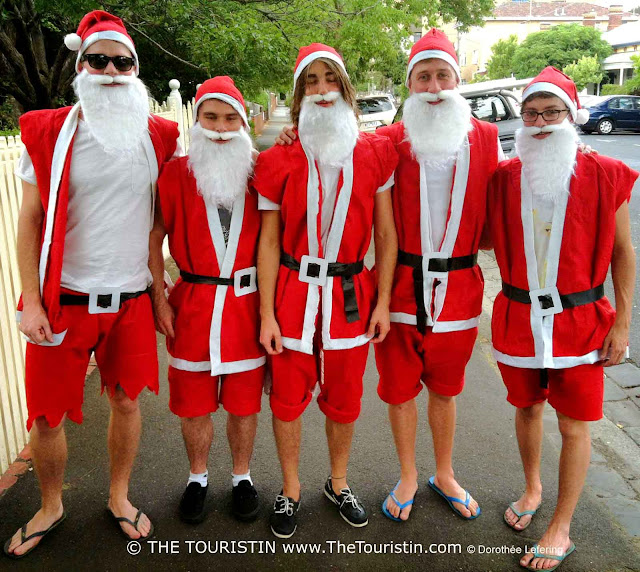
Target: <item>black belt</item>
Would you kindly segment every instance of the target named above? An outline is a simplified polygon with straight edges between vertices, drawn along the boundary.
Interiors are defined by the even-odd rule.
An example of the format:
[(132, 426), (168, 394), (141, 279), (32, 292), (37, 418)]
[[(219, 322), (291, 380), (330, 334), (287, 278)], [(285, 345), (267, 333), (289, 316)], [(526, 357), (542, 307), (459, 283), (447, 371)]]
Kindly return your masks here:
[[(604, 286), (602, 284), (591, 289), (579, 292), (568, 294), (560, 294), (559, 296), (563, 309), (572, 308), (595, 302), (604, 296)], [(510, 299), (525, 304), (531, 304), (531, 300), (529, 291), (515, 287), (504, 282), (502, 284), (502, 291), (505, 296)], [(550, 294), (545, 294), (538, 297), (541, 309), (545, 310), (554, 307), (552, 298)]]
[[(340, 263), (338, 262), (328, 263), (327, 270), (327, 277), (334, 277), (338, 276), (342, 278), (342, 285), (344, 300), (344, 308), (347, 322), (352, 323), (360, 320), (353, 276), (363, 271), (365, 262), (361, 260), (354, 263)], [(300, 272), (300, 263), (292, 256), (283, 252), (280, 259), (281, 264), (288, 268)], [(320, 268), (316, 265), (310, 264), (308, 270), (308, 274), (312, 277), (319, 277)]]
[(183, 281), (186, 282), (196, 284), (220, 285), (234, 286), (234, 278), (227, 278), (208, 276), (194, 274), (181, 270), (180, 271), (180, 275)]
[[(417, 308), (416, 316), (417, 324), (417, 328), (420, 333), (425, 334), (426, 330), (427, 316), (424, 301), (424, 294), (423, 256), (409, 253), (402, 250), (398, 250), (398, 254), (397, 263), (413, 268), (413, 274), (414, 292)], [(477, 253), (456, 257), (439, 259), (435, 258), (430, 259), (428, 269), (431, 272), (446, 272), (470, 268), (474, 267), (477, 263)]]
[[(73, 306), (88, 305), (90, 297), (88, 294), (72, 294), (64, 293), (60, 295), (60, 306)], [(122, 304), (127, 301), (141, 296), (150, 293), (150, 289), (148, 288), (141, 291), (130, 293), (120, 293), (120, 308)], [(112, 304), (112, 294), (98, 294), (96, 305), (102, 308), (109, 308)]]

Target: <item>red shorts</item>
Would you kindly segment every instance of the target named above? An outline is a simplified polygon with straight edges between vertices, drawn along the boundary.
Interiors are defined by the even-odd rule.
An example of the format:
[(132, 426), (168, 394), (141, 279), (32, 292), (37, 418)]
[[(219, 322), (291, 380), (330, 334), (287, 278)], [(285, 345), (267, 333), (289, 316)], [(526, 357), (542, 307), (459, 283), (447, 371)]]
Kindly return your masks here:
[(465, 368), (471, 356), (477, 334), (477, 327), (462, 331), (433, 333), (430, 326), (423, 336), (414, 325), (392, 323), (390, 331), (383, 342), (375, 346), (376, 362), (379, 375), (378, 394), (382, 400), (389, 404), (401, 404), (415, 398), (422, 389), (422, 383), (437, 394), (445, 396), (455, 396), (463, 392)]
[(564, 369), (547, 369), (548, 375), (548, 388), (541, 388), (541, 370), (515, 367), (498, 362), (503, 381), (508, 391), (507, 400), (517, 408), (525, 408), (547, 400), (554, 409), (564, 415), (573, 419), (585, 421), (595, 421), (601, 419), (603, 415), (602, 411), (604, 391), (604, 373), (602, 364), (587, 364)]
[(305, 410), (312, 398), (312, 392), (317, 382), (320, 381), (320, 393), (318, 397), (318, 403), (321, 410), (327, 417), (338, 423), (350, 423), (355, 421), (360, 413), (363, 388), (362, 381), (366, 365), (369, 348), (369, 343), (352, 349), (338, 350), (323, 350), (314, 347), (314, 356), (284, 348), (282, 353), (271, 357), (272, 376), (273, 380), (270, 398), (271, 409), (275, 417), (283, 421), (292, 421), (298, 418)]
[(221, 376), (211, 376), (209, 372), (190, 372), (170, 367), (168, 376), (170, 391), (169, 407), (172, 412), (182, 418), (190, 418), (202, 416), (216, 411), (221, 403), (228, 413), (238, 416), (247, 416), (260, 412), (262, 391), (265, 372), (265, 365), (249, 371), (234, 373)]
[(57, 426), (66, 412), (73, 422), (81, 423), (84, 383), (89, 359), (93, 351), (101, 376), (102, 391), (107, 388), (112, 396), (118, 385), (133, 401), (146, 386), (157, 394), (159, 388), (156, 338), (150, 296), (144, 295), (124, 302), (118, 313), (88, 314), (88, 306), (63, 306), (61, 310), (61, 327), (68, 330), (60, 346), (43, 346), (27, 343), (25, 383), (28, 413), (27, 430), (31, 430), (34, 419), (44, 416), (51, 427)]

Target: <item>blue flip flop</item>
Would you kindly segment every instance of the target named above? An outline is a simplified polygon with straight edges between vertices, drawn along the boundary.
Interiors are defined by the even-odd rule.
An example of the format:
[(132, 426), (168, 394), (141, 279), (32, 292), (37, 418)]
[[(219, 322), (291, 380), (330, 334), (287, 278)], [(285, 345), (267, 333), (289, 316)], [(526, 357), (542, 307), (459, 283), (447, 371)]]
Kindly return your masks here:
[(454, 497), (448, 497), (435, 483), (435, 476), (431, 476), (428, 481), (428, 485), (443, 498), (445, 499), (451, 508), (457, 515), (466, 520), (472, 520), (480, 516), (481, 512), (480, 506), (478, 508), (477, 513), (468, 517), (464, 516), (453, 504), (454, 502), (463, 504), (468, 510), (471, 498), (470, 494), (465, 489), (465, 500)]
[(390, 497), (394, 502), (401, 510), (413, 504), (415, 496), (409, 500), (404, 503), (400, 503), (395, 495), (395, 491), (396, 491), (401, 481), (399, 481), (386, 499), (382, 502), (382, 511), (385, 516), (390, 519), (397, 522), (406, 522), (399, 518), (395, 517), (390, 513), (386, 507), (388, 497)]
[[(520, 519), (526, 515), (531, 515), (532, 517), (536, 514), (538, 509), (540, 508), (540, 503), (537, 508), (533, 510), (518, 511), (515, 507), (515, 502), (509, 503), (509, 507), (516, 516)], [(515, 528), (515, 524), (519, 523), (519, 520), (514, 523), (513, 525), (508, 522), (506, 515), (506, 510), (503, 517), (506, 524), (516, 532), (521, 532), (527, 528), (531, 524), (532, 518), (523, 528)]]
[(537, 543), (533, 545), (531, 553), (532, 551), (534, 558), (544, 558), (558, 561), (558, 563), (552, 567), (544, 569), (532, 568), (528, 565), (525, 568), (532, 571), (543, 570), (546, 572), (550, 572), (557, 569), (562, 563), (575, 549), (575, 545), (572, 541), (570, 546), (563, 556), (557, 556), (552, 554), (540, 553), (538, 549), (540, 547)]

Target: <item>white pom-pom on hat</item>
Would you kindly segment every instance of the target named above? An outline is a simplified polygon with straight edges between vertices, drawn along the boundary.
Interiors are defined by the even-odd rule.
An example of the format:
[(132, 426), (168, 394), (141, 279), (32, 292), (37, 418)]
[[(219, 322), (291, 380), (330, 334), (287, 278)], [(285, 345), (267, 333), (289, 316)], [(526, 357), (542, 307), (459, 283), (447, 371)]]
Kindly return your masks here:
[(587, 123), (589, 119), (590, 114), (588, 110), (589, 109), (582, 108), (577, 110), (576, 114), (575, 123), (579, 125), (583, 125)]
[(82, 44), (82, 40), (79, 35), (75, 33), (65, 35), (64, 42), (67, 48), (72, 51), (78, 51)]

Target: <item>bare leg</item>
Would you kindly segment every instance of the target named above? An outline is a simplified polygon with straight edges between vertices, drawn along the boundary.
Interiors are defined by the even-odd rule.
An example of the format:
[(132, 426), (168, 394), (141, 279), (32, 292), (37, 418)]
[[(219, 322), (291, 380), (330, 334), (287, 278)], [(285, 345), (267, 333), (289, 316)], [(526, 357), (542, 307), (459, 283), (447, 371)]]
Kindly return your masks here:
[[(559, 469), (559, 486), (557, 506), (548, 528), (538, 543), (540, 551), (544, 553), (545, 549), (552, 555), (561, 556), (567, 551), (571, 544), (569, 536), (571, 520), (584, 485), (590, 461), (591, 447), (590, 431), (588, 422), (572, 419), (557, 412), (560, 432), (562, 436), (562, 445)], [(522, 565), (537, 566), (541, 569), (547, 569), (557, 564), (557, 560), (534, 558), (529, 553), (521, 561)]]
[(206, 472), (209, 453), (213, 439), (213, 424), (210, 415), (207, 415), (190, 418), (181, 418), (181, 425), (183, 437), (190, 465), (190, 471), (195, 474), (200, 474)]
[[(400, 503), (404, 503), (413, 498), (418, 488), (415, 450), (417, 423), (417, 408), (415, 398), (401, 404), (390, 404), (388, 410), (391, 427), (395, 443), (401, 470), (400, 482), (394, 494)], [(388, 498), (386, 508), (395, 517), (404, 520), (408, 519), (412, 506), (410, 505), (401, 510), (393, 500)]]
[[(50, 427), (44, 417), (37, 418), (31, 430), (30, 439), (34, 467), (37, 475), (41, 492), (41, 508), (28, 523), (26, 532), (27, 536), (36, 532), (47, 529), (63, 515), (62, 494), (63, 479), (67, 458), (67, 448), (64, 427), (65, 416), (56, 427)], [(32, 539), (20, 546), (21, 532), (19, 529), (13, 537), (8, 551), (17, 556), (23, 554), (33, 546), (39, 543), (41, 537)]]
[(300, 484), (298, 474), (301, 434), (301, 419), (300, 417), (293, 421), (287, 422), (280, 420), (273, 416), (273, 427), (283, 478), (283, 494), (297, 502), (300, 498)]
[(239, 416), (228, 414), (227, 423), (227, 435), (231, 451), (233, 463), (233, 474), (238, 475), (246, 474), (249, 470), (257, 427), (257, 414), (245, 416)]
[[(428, 416), (433, 438), (436, 467), (435, 484), (448, 496), (464, 499), (465, 495), (464, 489), (455, 481), (452, 460), (456, 419), (456, 406), (455, 397), (441, 395), (429, 389)], [(478, 504), (472, 497), (468, 510), (462, 503), (454, 503), (463, 516), (468, 517), (477, 514)]]
[(354, 429), (354, 423), (339, 423), (334, 421), (327, 417), (325, 424), (331, 466), (332, 486), (333, 490), (336, 494), (340, 494), (340, 490), (347, 487), (347, 470)]
[[(130, 475), (137, 452), (141, 433), (141, 416), (137, 399), (130, 400), (119, 386), (113, 394), (109, 396), (111, 408), (111, 413), (107, 439), (109, 452), (111, 481), (108, 507), (118, 517), (123, 516), (134, 521), (137, 510), (130, 502), (128, 498), (128, 490)], [(149, 534), (151, 526), (149, 519), (143, 514), (140, 519), (137, 530), (132, 526), (126, 523), (121, 523), (121, 527), (133, 540)]]
[[(523, 511), (536, 510), (541, 501), (542, 493), (542, 486), (540, 478), (540, 466), (543, 431), (543, 416), (545, 401), (529, 407), (517, 409), (515, 423), (520, 454), (523, 466), (526, 486), (524, 494), (514, 503), (516, 508), (519, 512)], [(527, 526), (531, 520), (532, 515), (525, 515), (520, 518), (508, 507), (505, 513), (506, 520), (517, 530), (521, 530)]]

